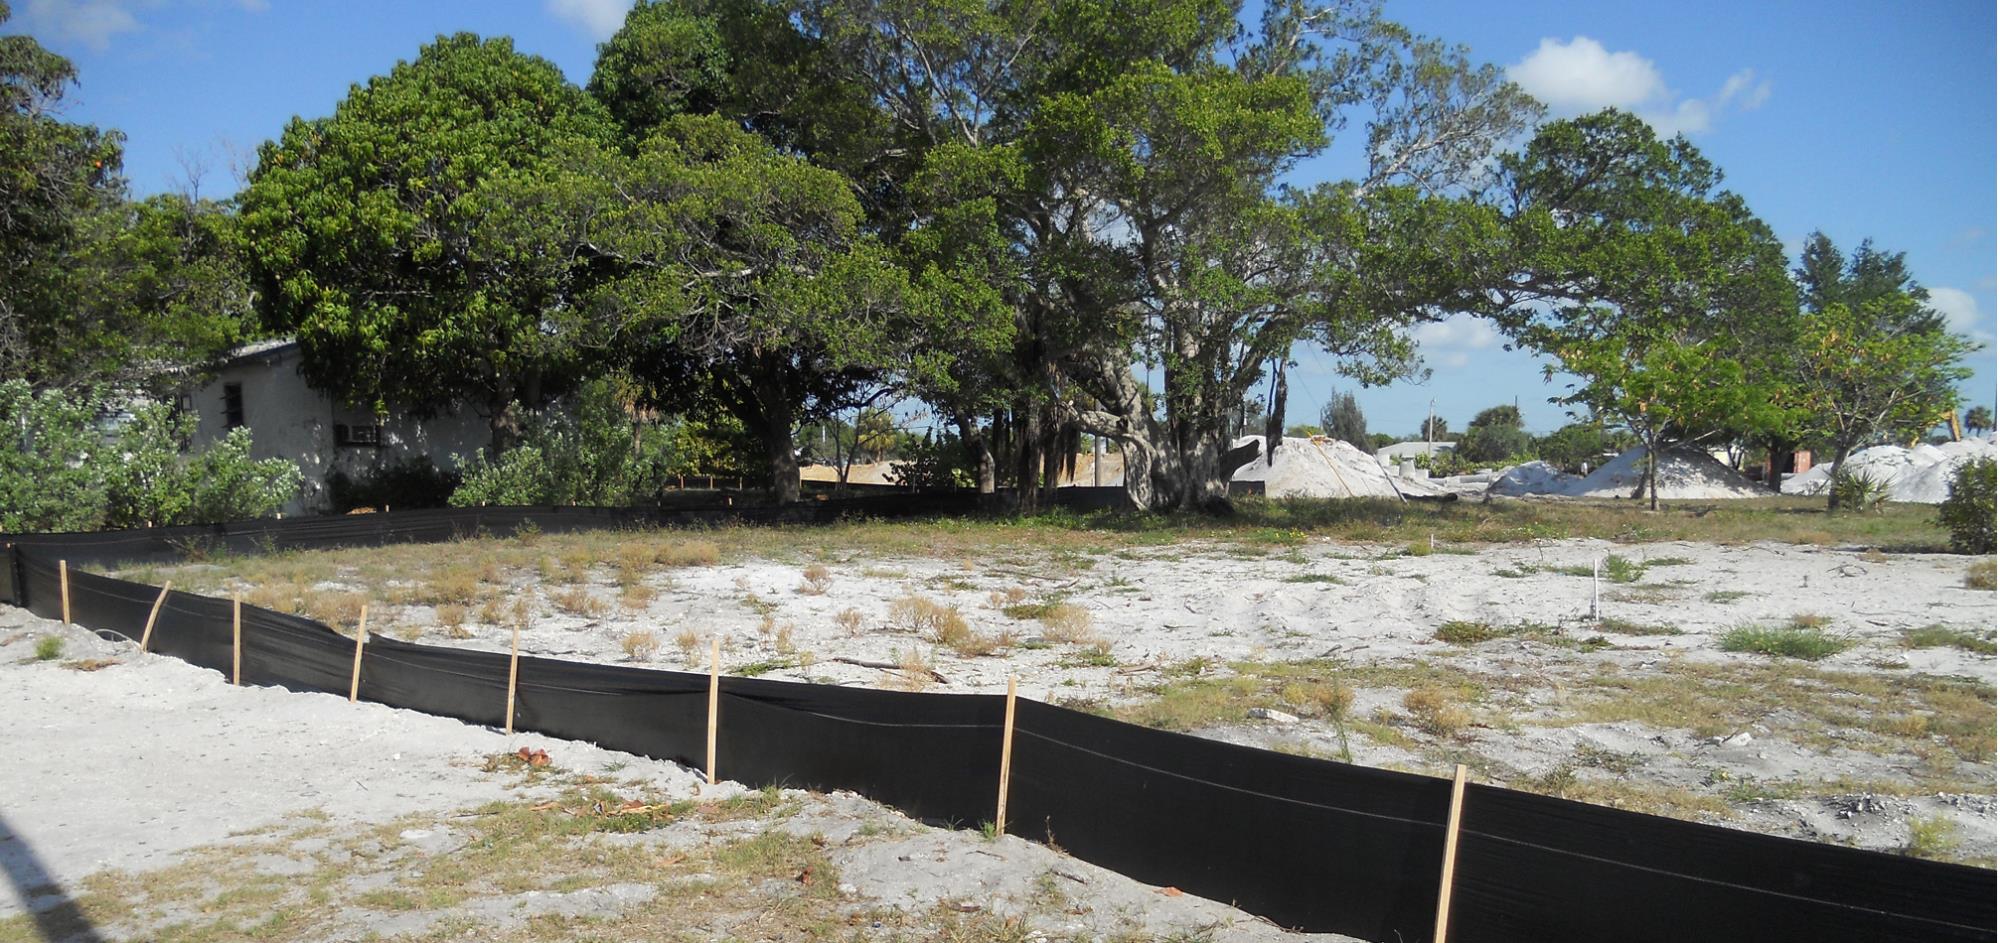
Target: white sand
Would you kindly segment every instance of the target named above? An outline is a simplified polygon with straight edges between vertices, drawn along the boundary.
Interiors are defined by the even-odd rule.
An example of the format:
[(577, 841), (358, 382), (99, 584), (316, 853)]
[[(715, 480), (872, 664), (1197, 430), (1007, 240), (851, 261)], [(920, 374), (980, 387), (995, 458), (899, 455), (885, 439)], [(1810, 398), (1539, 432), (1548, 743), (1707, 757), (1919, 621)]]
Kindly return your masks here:
[[(1635, 447), (1586, 476), (1569, 475), (1539, 461), (1510, 469), (1491, 485), (1492, 493), (1509, 496), (1536, 495), (1601, 498), (1632, 498), (1645, 478), (1644, 449)], [(1657, 489), (1660, 499), (1683, 500), (1750, 498), (1767, 496), (1770, 492), (1704, 453), (1676, 450), (1659, 456)]]
[[(1855, 451), (1842, 466), (1843, 473), (1862, 475), (1888, 484), (1891, 501), (1937, 504), (1948, 496), (1950, 482), (1958, 467), (1980, 457), (1996, 457), (1996, 443), (1991, 434), (1936, 446), (1923, 443), (1908, 450), (1891, 444)], [(1833, 467), (1829, 461), (1786, 479), (1781, 487), (1785, 494), (1823, 495)]]
[[(1311, 438), (1285, 437), (1269, 456), (1262, 455), (1233, 474), (1232, 481), (1263, 482), (1267, 498), (1305, 497), (1347, 498), (1362, 497), (1396, 498), (1401, 491), (1429, 494), (1437, 491), (1420, 483), (1395, 481), (1376, 459), (1343, 440), (1317, 436)], [(1265, 442), (1261, 436), (1246, 436), (1233, 443), (1238, 447), (1248, 442)]]

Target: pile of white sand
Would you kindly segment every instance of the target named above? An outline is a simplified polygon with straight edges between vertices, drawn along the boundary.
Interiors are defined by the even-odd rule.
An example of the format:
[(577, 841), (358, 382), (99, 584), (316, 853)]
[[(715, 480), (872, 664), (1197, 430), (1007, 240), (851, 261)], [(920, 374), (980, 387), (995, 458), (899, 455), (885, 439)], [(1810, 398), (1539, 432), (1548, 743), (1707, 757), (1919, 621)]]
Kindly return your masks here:
[[(1491, 485), (1490, 492), (1502, 495), (1543, 495), (1598, 498), (1631, 498), (1645, 477), (1644, 449), (1634, 447), (1585, 477), (1566, 474), (1540, 461), (1511, 468)], [(1749, 498), (1766, 495), (1770, 492), (1705, 453), (1675, 450), (1659, 456), (1657, 484), (1660, 499), (1683, 500)]]
[[(1988, 435), (1935, 446), (1924, 443), (1908, 449), (1892, 445), (1877, 446), (1855, 452), (1842, 464), (1842, 472), (1863, 475), (1888, 484), (1891, 501), (1937, 504), (1946, 499), (1951, 479), (1960, 465), (1981, 457), (1994, 457), (1996, 453), (1995, 439)], [(1782, 485), (1783, 493), (1811, 495), (1824, 494), (1832, 469), (1830, 461), (1790, 477)]]
[[(1236, 471), (1232, 477), (1234, 481), (1262, 481), (1265, 486), (1265, 495), (1272, 498), (1293, 497), (1397, 497), (1399, 488), (1412, 493), (1432, 493), (1419, 482), (1393, 482), (1386, 469), (1372, 457), (1343, 440), (1316, 436), (1311, 438), (1285, 437), (1269, 457), (1262, 454)], [(1252, 441), (1263, 442), (1262, 436), (1250, 436), (1236, 440), (1237, 447)]]

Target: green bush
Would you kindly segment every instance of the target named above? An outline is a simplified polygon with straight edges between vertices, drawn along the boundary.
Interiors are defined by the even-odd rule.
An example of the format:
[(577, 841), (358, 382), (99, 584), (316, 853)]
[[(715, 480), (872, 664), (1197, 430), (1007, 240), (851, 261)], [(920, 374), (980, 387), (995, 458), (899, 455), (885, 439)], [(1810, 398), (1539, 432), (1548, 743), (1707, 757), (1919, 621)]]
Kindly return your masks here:
[(1863, 473), (1850, 472), (1843, 470), (1832, 483), (1835, 501), (1840, 509), (1854, 511), (1881, 511), (1891, 496), (1888, 481)]
[(454, 506), (505, 505), (569, 505), (632, 506), (656, 501), (664, 485), (683, 470), (685, 428), (679, 423), (663, 424), (635, 419), (614, 380), (586, 382), (566, 408), (559, 407), (530, 414), (521, 442), (495, 459), (482, 450), (461, 461), (461, 482), (448, 501)]
[(1827, 634), (1815, 627), (1788, 626), (1784, 627), (1768, 627), (1748, 626), (1731, 630), (1722, 637), (1720, 647), (1726, 652), (1749, 652), (1808, 660), (1819, 660), (1841, 652), (1852, 646), (1852, 641)]
[(37, 660), (49, 661), (60, 657), (64, 647), (64, 638), (54, 635), (47, 635), (37, 641), (34, 652), (34, 656)]
[(99, 419), (114, 412), (106, 395), (93, 392), (33, 392), (23, 380), (0, 383), (0, 423), (10, 447), (0, 449), (0, 531), (82, 531), (114, 527), (208, 523), (262, 516), (274, 512), (297, 493), (302, 476), (295, 464), (284, 459), (250, 460), (252, 441), (248, 429), (238, 429), (201, 452), (182, 449), (194, 433), (195, 418), (159, 404), (140, 407), (122, 424)]
[(1534, 437), (1519, 427), (1502, 425), (1483, 425), (1470, 428), (1458, 442), (1455, 453), (1469, 463), (1484, 465), (1499, 463), (1518, 464), (1522, 461), (1532, 460), (1535, 444)]
[(1991, 457), (1965, 463), (1957, 468), (1950, 483), (1947, 499), (1938, 506), (1937, 521), (1949, 531), (1952, 550), (1962, 553), (1994, 553), (1996, 546), (1996, 461)]

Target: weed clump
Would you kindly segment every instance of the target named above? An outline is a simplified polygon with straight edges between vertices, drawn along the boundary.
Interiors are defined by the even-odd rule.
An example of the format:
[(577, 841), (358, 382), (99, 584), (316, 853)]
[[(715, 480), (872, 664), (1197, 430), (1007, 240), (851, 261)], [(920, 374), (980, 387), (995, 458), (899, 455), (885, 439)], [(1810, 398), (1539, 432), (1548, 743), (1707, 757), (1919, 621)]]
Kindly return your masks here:
[(628, 633), (621, 641), (621, 647), (629, 659), (635, 662), (649, 661), (661, 648), (661, 640), (657, 633), (650, 630), (639, 630)]
[(1410, 690), (1403, 699), (1403, 707), (1420, 730), (1435, 737), (1454, 738), (1472, 723), (1470, 715), (1447, 691), (1434, 687), (1424, 687)]
[(1460, 620), (1444, 622), (1434, 633), (1433, 638), (1453, 644), (1470, 645), (1486, 641), (1499, 637), (1501, 633), (1488, 624), (1479, 622)]
[(60, 657), (64, 646), (64, 640), (58, 635), (47, 635), (38, 640), (35, 646), (34, 653), (35, 659), (39, 661), (50, 661)]
[(799, 589), (800, 593), (812, 595), (823, 595), (830, 587), (832, 576), (831, 572), (825, 565), (816, 563), (804, 568), (803, 573), (804, 584)]
[(1849, 640), (1828, 634), (1815, 625), (1789, 625), (1781, 627), (1746, 626), (1733, 629), (1722, 637), (1720, 647), (1728, 652), (1746, 652), (1816, 661), (1845, 651), (1854, 644)]

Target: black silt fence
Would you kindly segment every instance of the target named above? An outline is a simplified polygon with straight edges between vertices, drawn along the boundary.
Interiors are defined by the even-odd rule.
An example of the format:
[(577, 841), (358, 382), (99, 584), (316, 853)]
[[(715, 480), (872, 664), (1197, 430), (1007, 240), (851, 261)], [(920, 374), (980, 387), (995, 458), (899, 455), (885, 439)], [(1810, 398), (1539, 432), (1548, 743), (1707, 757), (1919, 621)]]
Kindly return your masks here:
[[(1030, 701), (1019, 702), (1013, 749), (1008, 830), (1134, 877), (1230, 902), (1282, 925), (1383, 941), (1422, 941), (1431, 937), (1451, 787), (1443, 780), (1270, 752), (1139, 727)], [(1461, 824), (1450, 937), (1453, 941), (1995, 941), (1995, 873), (1986, 870), (1767, 836), (1475, 785), (1468, 787)], [(853, 790), (925, 820), (966, 826), (993, 818), (1005, 699), (991, 695), (915, 694), (727, 677), (721, 683), (718, 773), (749, 784)], [(515, 727), (699, 766), (705, 754), (707, 676), (522, 657)], [(373, 638), (364, 651), (360, 697), (494, 727), (504, 720), (508, 656)], [(626, 514), (566, 509), (482, 509), (469, 531), (463, 512), (414, 512), (200, 530), (224, 543), (250, 538), (255, 547), (362, 545), (504, 529), (529, 519), (547, 531), (631, 523)], [(354, 644), (319, 622), (244, 606), (244, 682), (345, 694)], [(186, 536), (146, 532), (15, 537), (0, 584), (38, 616), (61, 617), (57, 561), (176, 560)], [(152, 650), (227, 673), (232, 656), (231, 602), (173, 591), (155, 624)], [(97, 631), (138, 635), (159, 589), (80, 571), (69, 567), (73, 621)]]

